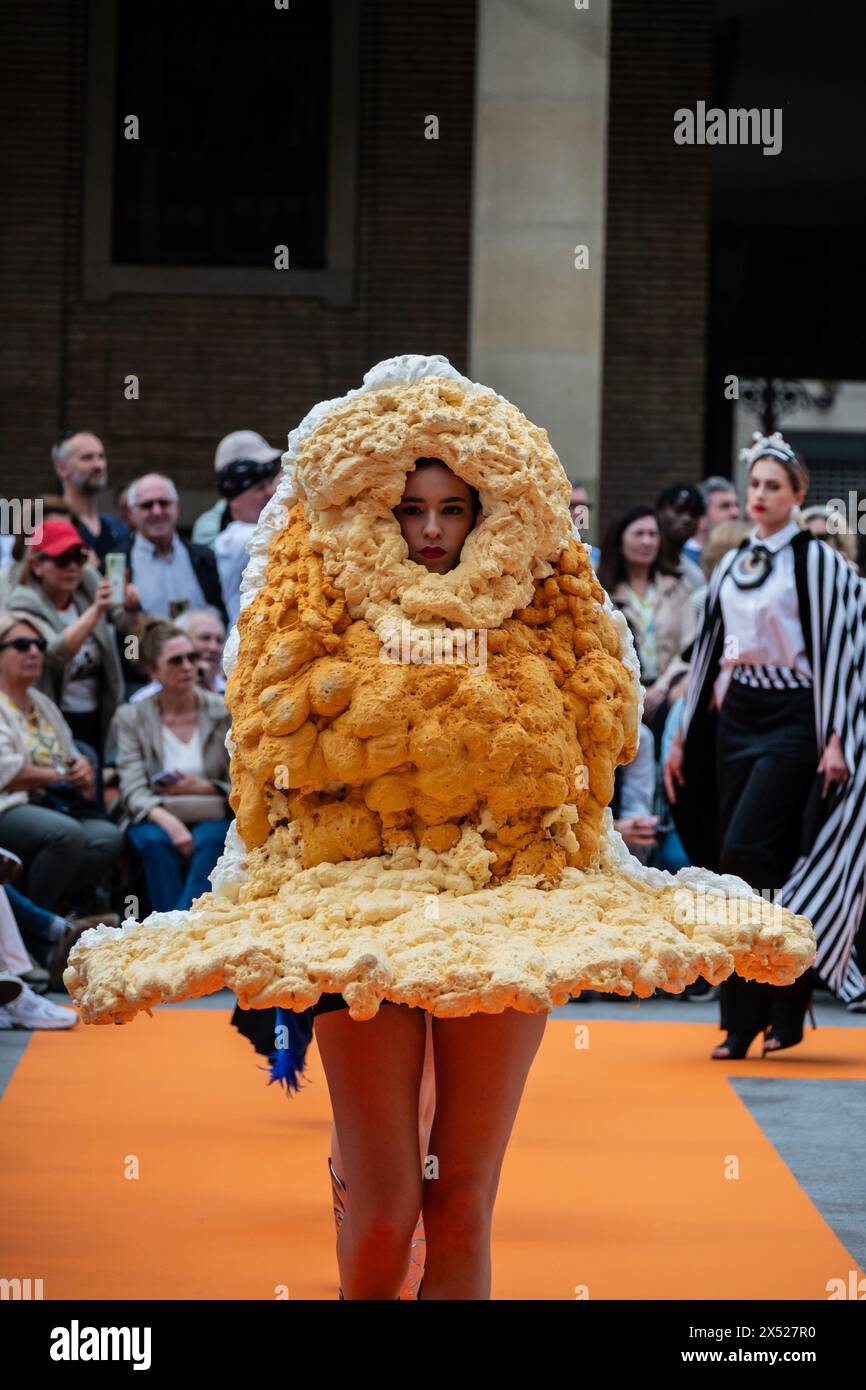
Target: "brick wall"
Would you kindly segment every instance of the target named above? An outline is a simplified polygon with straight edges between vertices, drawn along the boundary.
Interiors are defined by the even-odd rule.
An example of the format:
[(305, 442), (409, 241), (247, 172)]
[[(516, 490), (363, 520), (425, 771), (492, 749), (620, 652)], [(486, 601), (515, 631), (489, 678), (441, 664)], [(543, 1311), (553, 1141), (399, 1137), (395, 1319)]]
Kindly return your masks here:
[(662, 486), (677, 479), (696, 480), (703, 476), (705, 367), (710, 200), (710, 149), (705, 146), (677, 146), (673, 139), (673, 111), (712, 97), (712, 0), (612, 0), (609, 88), (609, 128), (604, 357), (602, 415), (600, 536), (618, 513), (634, 503), (652, 501)]
[[(67, 423), (92, 426), (107, 443), (113, 483), (154, 467), (172, 474), (187, 494), (187, 519), (211, 487), (214, 443), (231, 428), (256, 428), (278, 446), (311, 405), (359, 385), (364, 372), (382, 357), (404, 352), (440, 352), (466, 371), (475, 19), (475, 0), (438, 0), (435, 6), (407, 6), (395, 0), (365, 0), (361, 20), (357, 294), (352, 308), (335, 308), (309, 299), (123, 295), (102, 303), (83, 302), (81, 292), (84, 117), (88, 12), (85, 0), (3, 0), (0, 39), (5, 129), (15, 132), (3, 149), (6, 235), (0, 271), (2, 407), (0, 425), (3, 488), (8, 495), (30, 495), (53, 484), (47, 447)], [(133, 372), (140, 378), (140, 400), (124, 400), (123, 378)], [(440, 139), (424, 139), (424, 117), (439, 116)]]

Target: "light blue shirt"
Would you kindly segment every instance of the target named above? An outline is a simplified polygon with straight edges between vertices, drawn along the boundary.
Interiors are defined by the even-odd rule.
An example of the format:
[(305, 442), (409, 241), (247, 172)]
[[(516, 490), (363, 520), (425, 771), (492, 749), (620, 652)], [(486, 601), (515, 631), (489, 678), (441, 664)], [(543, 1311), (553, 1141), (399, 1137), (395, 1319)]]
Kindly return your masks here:
[(133, 541), (130, 556), (132, 581), (139, 593), (143, 611), (168, 619), (171, 619), (171, 603), (186, 600), (189, 608), (200, 608), (206, 606), (206, 600), (196, 577), (188, 551), (176, 535), (172, 538), (172, 547), (166, 555), (161, 554), (154, 545), (137, 532)]

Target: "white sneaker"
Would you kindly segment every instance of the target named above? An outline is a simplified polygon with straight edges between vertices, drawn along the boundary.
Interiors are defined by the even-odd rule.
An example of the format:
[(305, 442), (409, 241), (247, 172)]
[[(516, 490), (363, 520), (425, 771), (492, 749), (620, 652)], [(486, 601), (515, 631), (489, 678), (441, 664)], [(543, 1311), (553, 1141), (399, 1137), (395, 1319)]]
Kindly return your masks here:
[(73, 1027), (78, 1023), (78, 1014), (73, 1010), (55, 1005), (49, 1001), (36, 995), (27, 985), (17, 999), (0, 1008), (0, 1028), (51, 1029), (55, 1030)]

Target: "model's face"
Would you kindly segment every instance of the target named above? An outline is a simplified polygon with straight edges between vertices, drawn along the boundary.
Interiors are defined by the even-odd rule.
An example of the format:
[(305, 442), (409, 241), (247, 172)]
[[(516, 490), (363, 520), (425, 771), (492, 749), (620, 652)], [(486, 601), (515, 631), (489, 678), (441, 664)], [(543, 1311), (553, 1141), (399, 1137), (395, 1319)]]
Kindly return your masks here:
[(230, 501), (229, 508), (233, 520), (245, 522), (253, 522), (257, 521), (262, 510), (276, 489), (277, 479), (275, 477), (260, 481), (249, 488)]
[(394, 511), (409, 550), (409, 559), (423, 566), (432, 573), (445, 574), (457, 566), (465, 539), (474, 526), (472, 490), (444, 464), (431, 464), (407, 474), (403, 498)]
[[(0, 651), (0, 681), (11, 686), (30, 685), (37, 681), (41, 675), (44, 659), (43, 655), (34, 644), (40, 635), (28, 624), (23, 622), (14, 625), (3, 638), (3, 645)], [(27, 651), (21, 652), (9, 644), (19, 640), (27, 641)]]
[(199, 659), (192, 643), (186, 635), (171, 638), (163, 645), (152, 673), (167, 691), (180, 693), (191, 688), (196, 684)]
[(136, 529), (153, 544), (170, 539), (176, 528), (179, 511), (178, 501), (172, 497), (165, 480), (153, 475), (144, 477), (136, 484), (134, 505), (132, 509)]
[(739, 502), (735, 492), (717, 491), (710, 494), (706, 502), (706, 508), (707, 530), (711, 530), (716, 525), (724, 521), (738, 520), (740, 516)]
[(73, 436), (67, 443), (67, 456), (58, 466), (58, 474), (82, 492), (98, 493), (107, 483), (107, 464), (103, 444), (97, 436), (87, 433), (81, 433)]
[(749, 476), (747, 499), (747, 507), (749, 518), (764, 528), (776, 529), (787, 524), (793, 507), (805, 499), (806, 489), (795, 491), (783, 466), (777, 461), (769, 457), (756, 459)]
[(647, 515), (632, 522), (623, 530), (621, 541), (622, 554), (627, 565), (634, 564), (647, 565), (653, 563), (658, 554), (660, 539), (658, 522), (654, 516)]

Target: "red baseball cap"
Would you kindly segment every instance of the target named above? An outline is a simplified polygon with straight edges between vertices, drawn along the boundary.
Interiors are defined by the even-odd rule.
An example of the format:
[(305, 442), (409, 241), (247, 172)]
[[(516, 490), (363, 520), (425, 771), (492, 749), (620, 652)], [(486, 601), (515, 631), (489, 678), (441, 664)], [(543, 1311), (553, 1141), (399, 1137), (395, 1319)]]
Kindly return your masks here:
[(61, 518), (50, 518), (43, 522), (41, 529), (41, 539), (32, 547), (38, 552), (54, 558), (73, 548), (87, 549), (80, 534), (72, 523)]

